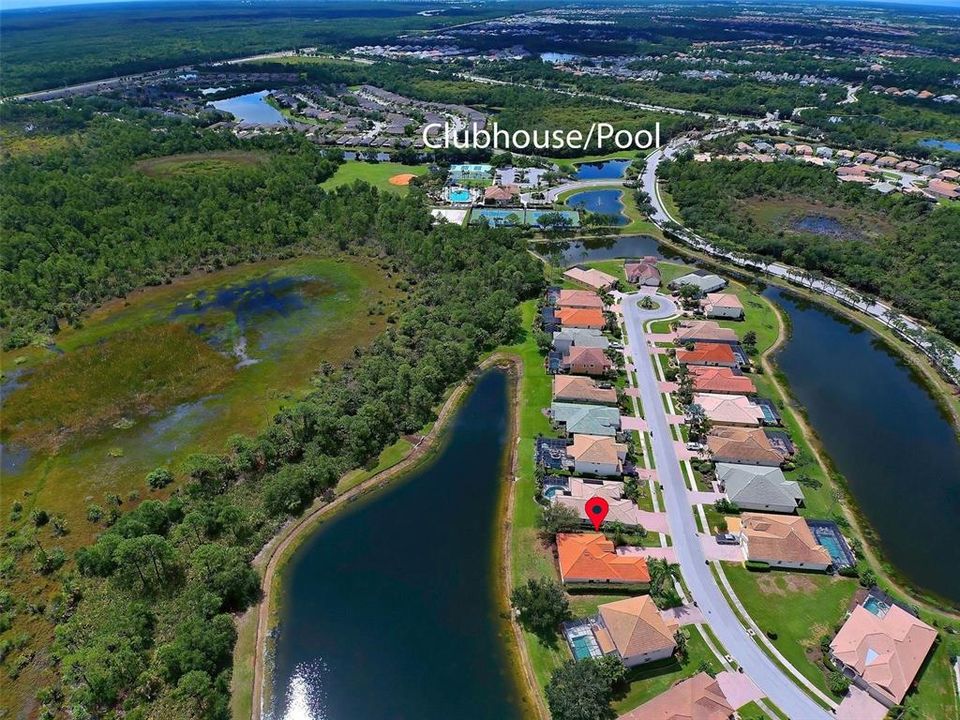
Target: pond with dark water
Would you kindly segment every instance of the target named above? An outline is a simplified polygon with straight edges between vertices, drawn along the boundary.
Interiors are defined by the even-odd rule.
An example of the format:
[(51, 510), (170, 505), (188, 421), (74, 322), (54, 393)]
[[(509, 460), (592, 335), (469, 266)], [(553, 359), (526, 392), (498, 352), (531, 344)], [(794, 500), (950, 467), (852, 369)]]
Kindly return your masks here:
[(784, 309), (791, 323), (791, 336), (776, 357), (776, 363), (787, 378), (793, 394), (806, 410), (810, 423), (839, 472), (845, 477), (858, 506), (879, 537), (883, 553), (900, 572), (919, 586), (960, 603), (960, 444), (947, 417), (913, 369), (873, 333), (829, 311), (781, 290), (769, 289), (764, 293)]
[(320, 527), (292, 556), (283, 574), (283, 601), (274, 656), (272, 720), (320, 718), (447, 720), (451, 718), (510, 720), (527, 717), (506, 647), (511, 630), (499, 614), (498, 511), (504, 489), (504, 459), (509, 437), (507, 375), (499, 370), (483, 374), (449, 427), (446, 442), (434, 460), (372, 497), (360, 501)]
[(590, 162), (576, 163), (577, 171), (575, 177), (579, 180), (612, 179), (618, 179), (623, 178), (627, 168), (634, 162), (630, 159), (615, 159), (598, 162)]

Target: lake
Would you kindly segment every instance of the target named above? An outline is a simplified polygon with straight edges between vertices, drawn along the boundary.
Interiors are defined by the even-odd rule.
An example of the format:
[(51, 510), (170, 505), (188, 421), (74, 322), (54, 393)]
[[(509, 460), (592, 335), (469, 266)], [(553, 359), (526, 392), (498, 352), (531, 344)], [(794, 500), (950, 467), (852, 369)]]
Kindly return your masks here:
[(209, 103), (217, 109), (232, 114), (242, 124), (274, 126), (286, 125), (289, 121), (275, 108), (268, 103), (266, 98), (271, 91), (263, 90)]
[(619, 237), (602, 238), (568, 242), (537, 243), (531, 247), (550, 259), (553, 264), (565, 267), (588, 261), (624, 258), (640, 258), (651, 256), (661, 259), (668, 258), (674, 262), (679, 261), (680, 257), (661, 245), (656, 238), (648, 235), (631, 235)]
[(953, 152), (960, 152), (960, 141), (956, 140), (949, 140), (930, 138), (919, 141), (920, 146), (933, 147), (946, 150)]
[(607, 216), (610, 224), (618, 226), (628, 224), (629, 220), (623, 213), (622, 191), (617, 189), (603, 189), (579, 192), (567, 198), (566, 202), (568, 206), (584, 210), (593, 213)]
[(619, 179), (623, 177), (627, 168), (631, 165), (633, 159), (614, 159), (600, 162), (580, 163), (575, 164), (577, 171), (575, 177), (579, 180), (610, 179)]
[(526, 716), (506, 645), (511, 630), (499, 615), (498, 506), (503, 488), (503, 460), (509, 438), (507, 376), (500, 370), (484, 373), (449, 427), (447, 442), (433, 461), (379, 494), (358, 503), (320, 527), (292, 556), (283, 574), (283, 601), (275, 650), (272, 720), (414, 718), (418, 720), (465, 718), (509, 720)]
[(907, 577), (920, 586), (960, 603), (960, 534), (956, 518), (960, 518), (960, 445), (950, 424), (915, 372), (874, 334), (837, 315), (777, 289), (768, 289), (764, 294), (779, 304), (789, 317), (793, 333), (775, 360), (788, 379), (793, 395), (801, 402), (825, 449), (847, 481), (860, 509), (880, 537), (883, 554)]

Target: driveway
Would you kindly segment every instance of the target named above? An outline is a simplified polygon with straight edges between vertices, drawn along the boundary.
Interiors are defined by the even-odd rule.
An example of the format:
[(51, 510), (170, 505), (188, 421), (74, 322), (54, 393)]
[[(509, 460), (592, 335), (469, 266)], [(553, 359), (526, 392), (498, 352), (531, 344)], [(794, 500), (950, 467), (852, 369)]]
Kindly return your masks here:
[(761, 699), (763, 694), (750, 678), (742, 673), (726, 671), (718, 674), (716, 679), (729, 703), (735, 710), (750, 702)]
[(839, 720), (883, 720), (887, 713), (887, 709), (883, 704), (876, 700), (865, 691), (851, 684), (847, 695), (838, 707), (836, 715)]
[[(677, 313), (677, 309), (670, 297), (653, 296), (658, 305), (656, 310), (642, 310), (636, 305), (639, 295), (623, 296), (622, 302), (631, 355), (637, 368), (637, 380), (647, 421), (650, 427), (658, 476), (664, 488), (664, 498), (673, 542), (684, 579), (706, 620), (725, 649), (733, 657), (765, 695), (789, 717), (807, 720), (827, 720), (833, 717), (799, 688), (760, 648), (739, 621), (723, 596), (711, 571), (695, 525), (674, 444), (667, 421), (643, 326), (645, 321), (668, 318)], [(647, 165), (647, 173), (657, 164), (653, 162)]]
[(671, 608), (661, 611), (661, 617), (668, 622), (675, 622), (682, 626), (693, 624), (702, 624), (704, 621), (703, 615), (699, 608), (692, 605), (682, 605), (682, 606)]
[(711, 535), (701, 533), (699, 536), (702, 550), (707, 560), (716, 560), (730, 562), (743, 562), (744, 559), (740, 545), (726, 545), (717, 543), (715, 537)]

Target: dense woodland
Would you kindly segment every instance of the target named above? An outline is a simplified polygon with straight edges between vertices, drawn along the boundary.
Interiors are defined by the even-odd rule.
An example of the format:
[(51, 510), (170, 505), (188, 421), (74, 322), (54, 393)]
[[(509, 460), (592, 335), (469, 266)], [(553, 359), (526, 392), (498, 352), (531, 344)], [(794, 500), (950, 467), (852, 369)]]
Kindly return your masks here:
[[(520, 237), (509, 231), (435, 225), (417, 193), (402, 198), (361, 183), (329, 193), (316, 186), (331, 168), (298, 142), (280, 139), (274, 148), (243, 146), (272, 156), (269, 162), (235, 174), (142, 177), (132, 168), (139, 158), (206, 147), (221, 148), (227, 140), (174, 124), (157, 133), (140, 121), (102, 127), (96, 120), (74, 149), (30, 162), (13, 161), (4, 171), (16, 179), (15, 209), (6, 215), (18, 230), (4, 281), (15, 290), (12, 304), (49, 310), (63, 305), (74, 312), (97, 299), (98, 286), (110, 293), (195, 266), (232, 261), (232, 253), (258, 253), (276, 250), (362, 253), (379, 257), (385, 271), (411, 279), (410, 293), (384, 334), (342, 368), (320, 367), (306, 398), (284, 408), (258, 437), (233, 437), (221, 454), (193, 455), (183, 467), (153, 472), (144, 485), (160, 489), (179, 476), (178, 488), (168, 500), (149, 499), (118, 517), (111, 512), (96, 543), (78, 551), (72, 564), (48, 537), (50, 527), (39, 514), (20, 529), (5, 551), (32, 557), (36, 571), (61, 576), (62, 590), (38, 608), (43, 617), (57, 624), (55, 644), (48, 658), (61, 681), (38, 692), (45, 717), (67, 711), (74, 717), (156, 718), (227, 718), (235, 613), (258, 599), (259, 581), (249, 561), (285, 520), (320, 495), (332, 493), (343, 472), (372, 462), (383, 448), (430, 421), (446, 389), (472, 372), (482, 352), (517, 339), (521, 329), (517, 303), (540, 292), (544, 274)], [(3, 574), (30, 572), (27, 566), (4, 559)], [(17, 644), (5, 640), (2, 652), (17, 666)], [(27, 600), (4, 597), (4, 606), (19, 607)], [(36, 295), (29, 288), (31, 277), (43, 279)]]
[[(832, 170), (805, 164), (785, 162), (764, 164), (721, 161), (698, 163), (689, 158), (662, 165), (662, 174), (686, 224), (725, 247), (786, 262), (843, 281), (865, 293), (885, 298), (901, 309), (936, 326), (946, 337), (960, 341), (960, 206), (933, 205), (920, 198), (894, 193), (884, 196), (855, 184), (838, 182)], [(751, 201), (773, 198), (796, 198), (863, 211), (890, 225), (893, 229), (870, 237), (839, 239), (781, 229), (774, 230), (757, 221), (749, 211)]]
[[(205, 132), (187, 123), (128, 117), (90, 117), (83, 142), (73, 142), (46, 155), (13, 158), (0, 165), (0, 229), (4, 236), (0, 279), (5, 289), (0, 305), (0, 321), (7, 348), (30, 343), (37, 331), (56, 332), (59, 318), (75, 323), (84, 309), (109, 297), (120, 296), (138, 287), (159, 284), (199, 267), (216, 268), (292, 250), (308, 231), (312, 213), (322, 194), (317, 184), (331, 175), (337, 166), (308, 141), (292, 134), (263, 139), (242, 147), (264, 161), (238, 165), (230, 173), (147, 174), (136, 162), (152, 156), (203, 151), (240, 149), (240, 143), (229, 135)], [(85, 109), (77, 109), (78, 119), (68, 112), (62, 123), (82, 122)]]

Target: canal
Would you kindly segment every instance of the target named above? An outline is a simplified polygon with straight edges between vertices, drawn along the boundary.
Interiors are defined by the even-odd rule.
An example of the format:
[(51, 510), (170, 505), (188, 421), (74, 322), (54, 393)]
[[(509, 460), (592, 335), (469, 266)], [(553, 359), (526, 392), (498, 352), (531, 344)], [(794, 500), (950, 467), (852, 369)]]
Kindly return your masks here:
[(450, 426), (445, 444), (431, 463), (325, 524), (299, 547), (284, 571), (282, 607), (275, 656), (272, 720), (484, 718), (507, 720), (525, 715), (508, 652), (510, 627), (499, 617), (497, 511), (503, 489), (503, 460), (509, 438), (507, 376), (500, 370), (483, 374)]
[(920, 586), (960, 604), (960, 531), (960, 445), (948, 419), (912, 368), (874, 334), (832, 312), (779, 290), (769, 289), (764, 293), (785, 311), (791, 323), (791, 337), (775, 358), (837, 470), (845, 477), (858, 506), (879, 537), (884, 555), (902, 574)]

